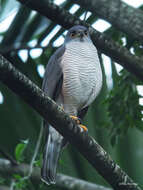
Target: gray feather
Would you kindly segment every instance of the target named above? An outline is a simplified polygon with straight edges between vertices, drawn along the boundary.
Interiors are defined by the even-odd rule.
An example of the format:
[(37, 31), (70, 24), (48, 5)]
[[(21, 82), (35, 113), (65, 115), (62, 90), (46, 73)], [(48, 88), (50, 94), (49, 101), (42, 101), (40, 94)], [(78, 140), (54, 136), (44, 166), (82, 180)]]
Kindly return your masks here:
[(43, 156), (43, 164), (41, 172), (42, 180), (49, 185), (51, 184), (55, 184), (56, 180), (56, 171), (59, 158), (60, 153), (62, 148), (63, 137), (52, 127), (48, 125), (47, 127), (45, 124), (45, 131), (49, 130), (48, 131), (48, 133), (46, 141), (45, 150)]
[[(41, 173), (42, 180), (48, 184), (54, 184), (56, 179), (56, 173), (57, 165), (59, 157), (62, 147), (63, 142), (63, 138), (53, 127), (48, 124), (48, 122), (44, 121), (44, 128), (46, 136), (46, 141), (45, 150), (43, 156), (43, 164), (42, 168)], [(63, 80), (63, 76), (62, 69), (60, 65), (62, 57), (63, 53), (64, 55), (65, 47), (63, 46), (57, 50), (50, 59), (47, 65), (43, 81), (42, 88), (45, 93), (50, 97), (56, 101), (58, 101), (60, 93), (61, 93), (62, 86)]]
[(58, 85), (59, 82), (62, 78), (63, 74), (62, 69), (60, 65), (61, 64), (61, 60), (65, 50), (65, 46), (64, 45), (56, 51), (51, 57), (46, 67), (46, 69), (43, 81), (42, 88), (45, 93), (50, 97), (53, 98), (55, 93), (57, 92), (57, 88), (60, 88), (61, 91), (61, 86)]

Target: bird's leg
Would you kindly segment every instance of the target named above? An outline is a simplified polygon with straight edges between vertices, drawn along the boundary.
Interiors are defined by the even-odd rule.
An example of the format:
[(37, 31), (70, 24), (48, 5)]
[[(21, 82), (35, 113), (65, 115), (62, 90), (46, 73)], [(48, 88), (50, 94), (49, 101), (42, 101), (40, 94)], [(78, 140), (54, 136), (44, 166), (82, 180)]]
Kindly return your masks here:
[(77, 124), (81, 124), (81, 120), (76, 116), (70, 115), (71, 118), (76, 121)]
[(85, 131), (87, 132), (88, 130), (86, 126), (81, 124), (79, 126)]
[(70, 115), (71, 118), (76, 121), (76, 122), (84, 131), (88, 131), (88, 129), (86, 128), (87, 127), (81, 124), (81, 119), (76, 116)]

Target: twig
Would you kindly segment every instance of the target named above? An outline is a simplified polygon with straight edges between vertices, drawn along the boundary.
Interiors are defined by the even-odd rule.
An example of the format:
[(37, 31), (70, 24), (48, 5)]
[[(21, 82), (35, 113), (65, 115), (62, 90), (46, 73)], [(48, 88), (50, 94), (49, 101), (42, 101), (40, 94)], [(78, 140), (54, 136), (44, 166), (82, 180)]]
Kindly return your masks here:
[(38, 153), (41, 142), (42, 137), (43, 133), (43, 126), (41, 126), (39, 136), (37, 140), (37, 142), (34, 152), (33, 156), (30, 163), (28, 175), (23, 178), (23, 179), (27, 179), (31, 177), (32, 173), (35, 160)]
[(40, 48), (44, 50), (48, 47), (43, 47), (39, 45), (35, 45), (34, 47), (31, 47), (25, 44), (21, 44), (17, 46), (10, 45), (12, 46), (6, 46), (8, 45), (4, 46), (4, 45), (0, 48), (0, 52), (1, 54), (5, 54), (11, 52), (18, 52), (20, 50), (28, 50), (29, 51), (33, 49)]
[(86, 11), (84, 15), (84, 19), (82, 20), (86, 21), (87, 13), (89, 11)]
[(17, 161), (13, 159), (12, 156), (5, 152), (0, 148), (0, 153), (2, 156), (10, 161), (12, 165), (17, 166), (19, 164), (16, 162)]
[(16, 184), (14, 179), (12, 179), (11, 184), (9, 190), (14, 190), (15, 184)]

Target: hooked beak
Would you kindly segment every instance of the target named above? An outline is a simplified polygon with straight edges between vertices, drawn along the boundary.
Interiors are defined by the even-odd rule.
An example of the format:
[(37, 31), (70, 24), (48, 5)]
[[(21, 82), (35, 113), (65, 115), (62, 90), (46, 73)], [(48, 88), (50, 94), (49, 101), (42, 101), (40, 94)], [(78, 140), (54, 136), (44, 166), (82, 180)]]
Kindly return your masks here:
[(81, 38), (80, 39), (80, 41), (84, 41), (83, 37), (84, 39), (84, 32), (83, 31), (79, 31), (77, 34), (77, 37)]

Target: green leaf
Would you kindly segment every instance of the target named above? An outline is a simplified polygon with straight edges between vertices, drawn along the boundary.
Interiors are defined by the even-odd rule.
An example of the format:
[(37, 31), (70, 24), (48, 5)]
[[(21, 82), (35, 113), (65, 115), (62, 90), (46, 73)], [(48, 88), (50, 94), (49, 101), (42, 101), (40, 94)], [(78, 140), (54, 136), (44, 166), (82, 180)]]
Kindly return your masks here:
[(36, 167), (41, 167), (41, 160), (36, 160), (34, 164)]
[(26, 147), (27, 147), (28, 141), (29, 140), (24, 140), (26, 141), (22, 141), (22, 143), (20, 143), (16, 146), (15, 151), (15, 155), (16, 159), (18, 162), (22, 162), (24, 160), (23, 153)]
[(16, 180), (20, 180), (22, 177), (20, 175), (16, 174), (13, 175), (13, 176)]

